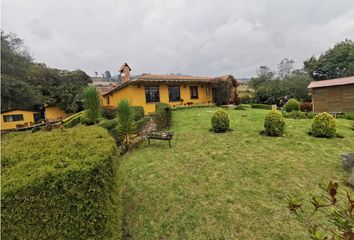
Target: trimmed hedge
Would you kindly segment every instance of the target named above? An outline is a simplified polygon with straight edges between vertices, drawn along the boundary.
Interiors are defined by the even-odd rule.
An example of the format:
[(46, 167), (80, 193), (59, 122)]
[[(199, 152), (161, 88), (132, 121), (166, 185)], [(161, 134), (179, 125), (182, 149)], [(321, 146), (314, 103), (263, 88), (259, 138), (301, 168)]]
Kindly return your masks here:
[(155, 112), (151, 115), (153, 119), (157, 126), (157, 130), (162, 130), (170, 128), (171, 124), (172, 116), (171, 109), (169, 105), (165, 103), (157, 103), (156, 106)]
[(284, 109), (286, 112), (299, 111), (300, 108), (299, 103), (296, 99), (291, 99), (284, 105)]
[(284, 134), (285, 128), (285, 123), (284, 119), (282, 115), (279, 111), (273, 110), (269, 112), (266, 115), (264, 122), (264, 126), (266, 135), (271, 136), (281, 136)]
[(272, 105), (264, 104), (250, 104), (251, 108), (260, 109), (265, 109), (270, 110), (272, 109)]
[(282, 111), (283, 117), (287, 118), (300, 119), (310, 119), (314, 118), (315, 114), (314, 112), (306, 112), (296, 111), (293, 111), (289, 112), (283, 112)]
[(81, 126), (76, 128), (55, 130), (50, 132), (38, 132), (30, 134), (22, 134), (12, 138), (4, 139), (2, 146), (2, 180), (1, 185), (2, 189), (1, 202), (2, 200), (1, 231), (2, 239), (104, 239), (111, 234), (106, 224), (110, 218), (107, 210), (110, 203), (110, 196), (113, 186), (114, 168), (113, 164), (117, 154), (117, 148), (113, 140), (105, 129), (95, 126), (87, 127)]
[(136, 121), (138, 121), (144, 117), (144, 108), (141, 106), (132, 106), (133, 118)]
[(228, 130), (229, 129), (230, 121), (228, 115), (229, 114), (225, 111), (220, 109), (214, 113), (211, 119), (211, 121), (212, 127), (214, 132), (224, 132)]
[(312, 125), (311, 134), (316, 137), (320, 137), (329, 138), (334, 137), (336, 134), (336, 122), (335, 118), (331, 115), (325, 112), (319, 114), (315, 117)]
[(112, 119), (108, 120), (103, 120), (97, 125), (104, 128), (108, 130), (109, 131), (115, 128), (117, 124), (117, 120), (115, 119)]

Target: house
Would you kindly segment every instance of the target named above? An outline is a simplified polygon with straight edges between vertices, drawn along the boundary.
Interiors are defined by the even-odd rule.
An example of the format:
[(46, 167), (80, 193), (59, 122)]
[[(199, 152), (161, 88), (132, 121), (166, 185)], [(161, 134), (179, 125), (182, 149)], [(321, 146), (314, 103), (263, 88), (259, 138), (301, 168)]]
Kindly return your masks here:
[(349, 77), (339, 78), (330, 80), (316, 81), (311, 82), (308, 87), (312, 91), (313, 107), (314, 112), (328, 112), (332, 113), (347, 112), (354, 112), (354, 76)]
[(69, 115), (66, 112), (57, 106), (48, 105), (46, 106), (45, 107), (45, 120), (48, 121), (52, 122), (56, 121), (61, 120), (67, 117)]
[(173, 107), (179, 105), (189, 105), (203, 103), (213, 103), (213, 89), (219, 81), (225, 81), (229, 82), (230, 94), (230, 102), (234, 101), (236, 96), (235, 92), (238, 85), (237, 81), (230, 75), (215, 78), (211, 77), (199, 77), (193, 76), (171, 75), (143, 74), (134, 79), (129, 78), (131, 69), (127, 63), (124, 63), (120, 69), (120, 76), (121, 84), (114, 88), (106, 92), (101, 94), (101, 100), (102, 106), (117, 106), (117, 104), (120, 100), (125, 99), (129, 101), (132, 106), (143, 106), (145, 113), (155, 112), (155, 103), (161, 102), (166, 103)]
[(1, 112), (1, 130), (8, 130), (15, 129), (19, 127), (27, 127), (33, 125), (37, 122), (42, 118), (41, 114), (39, 111), (35, 111), (20, 109), (14, 109), (10, 110)]

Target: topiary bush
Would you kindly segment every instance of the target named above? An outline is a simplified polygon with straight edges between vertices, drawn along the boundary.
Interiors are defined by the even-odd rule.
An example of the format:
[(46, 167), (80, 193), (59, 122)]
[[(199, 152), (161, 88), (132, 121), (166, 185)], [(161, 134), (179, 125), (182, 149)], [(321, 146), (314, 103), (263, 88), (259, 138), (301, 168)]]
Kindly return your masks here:
[(230, 120), (229, 119), (228, 114), (226, 111), (222, 110), (219, 110), (215, 112), (212, 117), (211, 120), (212, 127), (214, 132), (224, 132), (229, 129)]
[(22, 134), (6, 140), (2, 143), (1, 204), (1, 235), (3, 240), (12, 239), (105, 239), (110, 235), (110, 227), (107, 223), (110, 219), (109, 209), (114, 183), (115, 168), (113, 164), (116, 159), (117, 149), (114, 141), (105, 129), (93, 126), (89, 127), (80, 126), (75, 128), (54, 130), (50, 132), (41, 131), (31, 134)]
[(334, 137), (336, 134), (336, 122), (335, 118), (331, 115), (325, 112), (322, 113), (317, 115), (314, 119), (311, 130), (311, 134), (316, 137), (320, 137), (329, 138)]
[(300, 104), (300, 111), (305, 112), (311, 112), (313, 111), (313, 107), (311, 102), (304, 102)]
[(284, 119), (282, 115), (279, 111), (275, 110), (269, 111), (266, 115), (264, 122), (265, 134), (269, 136), (281, 136), (284, 134), (285, 128), (285, 123)]
[(294, 99), (290, 99), (284, 106), (284, 109), (286, 112), (297, 111), (299, 110), (299, 103), (298, 101)]

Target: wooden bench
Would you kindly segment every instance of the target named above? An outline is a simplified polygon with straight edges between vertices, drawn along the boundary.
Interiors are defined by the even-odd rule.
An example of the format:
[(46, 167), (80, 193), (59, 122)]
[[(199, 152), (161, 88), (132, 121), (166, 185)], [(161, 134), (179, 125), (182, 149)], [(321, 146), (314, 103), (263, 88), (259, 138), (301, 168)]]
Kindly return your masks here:
[(160, 140), (164, 140), (169, 141), (169, 148), (171, 148), (171, 141), (173, 136), (173, 132), (153, 132), (151, 133), (147, 133), (146, 139), (147, 137), (149, 145), (150, 145), (150, 140), (153, 139)]

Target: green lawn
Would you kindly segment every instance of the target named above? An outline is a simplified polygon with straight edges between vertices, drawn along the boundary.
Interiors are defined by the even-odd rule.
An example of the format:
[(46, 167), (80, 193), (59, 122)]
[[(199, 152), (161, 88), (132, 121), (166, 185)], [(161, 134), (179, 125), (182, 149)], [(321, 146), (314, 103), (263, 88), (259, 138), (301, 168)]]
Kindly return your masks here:
[[(344, 182), (350, 175), (341, 168), (340, 154), (345, 151), (354, 151), (354, 132), (350, 128), (350, 120), (338, 120), (338, 132), (344, 135), (344, 139), (319, 139), (308, 136), (307, 132), (311, 125), (312, 120), (300, 120), (286, 119), (286, 136), (279, 138), (264, 137), (259, 134), (263, 127), (263, 120), (267, 110), (249, 109), (245, 111), (228, 110), (233, 131), (218, 134), (209, 132), (211, 115), (217, 108), (184, 109), (173, 112), (173, 130), (175, 134), (170, 150), (166, 141), (153, 141), (149, 147), (145, 142), (132, 152), (121, 159), (118, 174), (119, 197), (122, 205), (124, 239), (307, 239), (306, 228), (289, 213), (286, 207), (286, 195), (289, 194), (308, 198), (310, 192), (318, 192), (318, 183), (331, 178)], [(347, 190), (345, 186), (342, 191)]]

